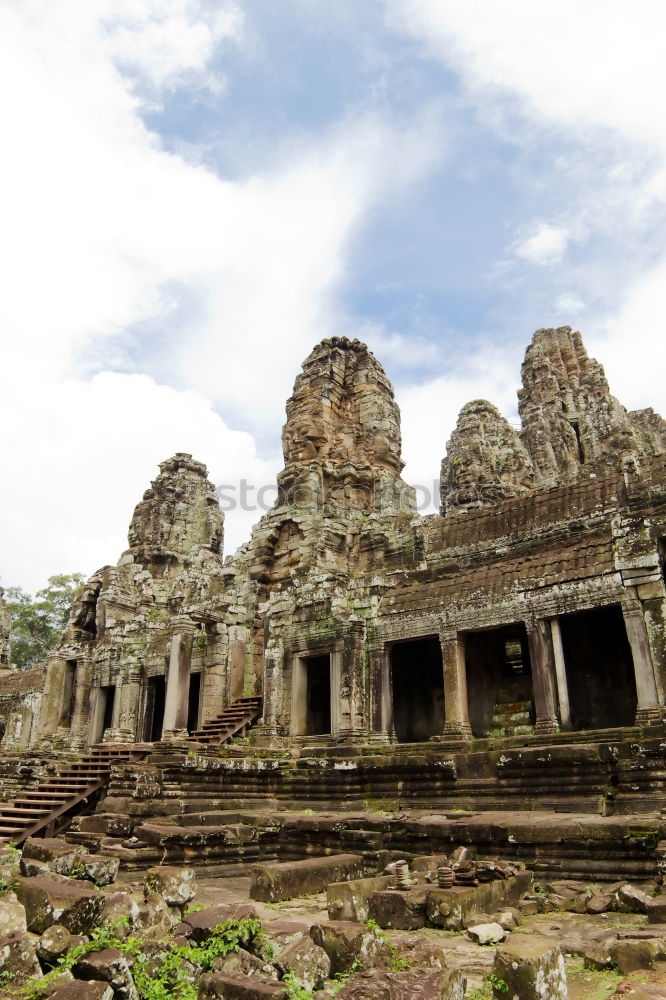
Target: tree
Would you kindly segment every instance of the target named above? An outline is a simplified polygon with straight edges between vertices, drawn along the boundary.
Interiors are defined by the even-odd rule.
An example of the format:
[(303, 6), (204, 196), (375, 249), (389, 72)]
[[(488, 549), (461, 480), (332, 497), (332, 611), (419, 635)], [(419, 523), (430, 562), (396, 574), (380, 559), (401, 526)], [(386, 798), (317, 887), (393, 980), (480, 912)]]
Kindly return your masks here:
[(19, 587), (8, 587), (5, 592), (5, 601), (11, 620), (9, 660), (23, 670), (44, 659), (59, 637), (67, 622), (72, 603), (86, 580), (81, 573), (59, 574), (49, 577), (46, 587), (38, 591), (34, 599)]

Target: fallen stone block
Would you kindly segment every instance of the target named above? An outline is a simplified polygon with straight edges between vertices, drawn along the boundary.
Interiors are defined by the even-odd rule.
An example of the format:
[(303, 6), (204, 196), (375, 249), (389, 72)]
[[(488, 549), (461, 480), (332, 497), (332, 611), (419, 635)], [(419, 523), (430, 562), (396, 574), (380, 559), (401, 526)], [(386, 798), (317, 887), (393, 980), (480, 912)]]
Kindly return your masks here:
[(617, 966), (620, 972), (625, 975), (639, 969), (653, 969), (658, 955), (658, 948), (655, 942), (648, 940), (618, 940), (610, 946), (610, 955), (613, 964)]
[(616, 908), (621, 912), (646, 913), (652, 897), (643, 890), (626, 882), (616, 891)]
[(382, 958), (389, 954), (389, 950), (385, 942), (374, 929), (361, 924), (343, 921), (323, 921), (312, 926), (310, 933), (313, 942), (325, 950), (331, 962), (331, 975), (349, 972), (355, 964), (364, 968), (378, 964)]
[(14, 892), (10, 892), (0, 900), (0, 937), (15, 932), (25, 932), (27, 928), (25, 908)]
[(413, 888), (407, 891), (389, 890), (377, 892), (371, 897), (369, 905), (369, 918), (373, 920), (382, 928), (390, 928), (400, 930), (414, 930), (424, 927), (426, 923), (426, 888)]
[(277, 970), (265, 961), (241, 947), (240, 948), (222, 957), (215, 958), (213, 971), (230, 973), (235, 975), (260, 976), (267, 979), (278, 979)]
[(460, 970), (435, 970), (426, 972), (418, 970), (394, 973), (377, 970), (373, 970), (354, 977), (337, 995), (338, 1000), (427, 1000), (464, 1000), (466, 980)]
[(494, 1000), (504, 997), (518, 997), (523, 1000), (567, 1000), (568, 995), (566, 974), (564, 960), (559, 945), (552, 940), (541, 935), (515, 935), (508, 941), (498, 946), (496, 953), (493, 970), (494, 975), (505, 984), (506, 988), (493, 988)]
[(9, 977), (28, 978), (42, 975), (41, 967), (36, 954), (35, 945), (29, 934), (23, 931), (17, 931), (0, 938), (0, 971), (7, 973)]
[(586, 903), (586, 911), (591, 914), (598, 914), (610, 911), (613, 907), (614, 903), (614, 898), (612, 894), (600, 893), (591, 896)]
[(182, 906), (188, 903), (196, 894), (196, 882), (194, 869), (163, 866), (151, 868), (146, 872), (144, 882), (144, 892), (145, 896), (155, 893), (161, 895), (168, 904)]
[(142, 903), (138, 904), (138, 911), (134, 923), (135, 927), (148, 934), (152, 937), (170, 932), (180, 922), (180, 910), (176, 910), (176, 915), (160, 894), (152, 893), (147, 896)]
[(363, 860), (360, 855), (341, 854), (325, 857), (308, 859), (303, 861), (280, 863), (270, 863), (254, 866), (251, 872), (250, 898), (260, 901), (274, 902), (323, 891), (327, 888), (328, 884), (359, 878), (363, 873)]
[(212, 973), (202, 975), (199, 987), (198, 1000), (287, 1000), (288, 995), (286, 987), (269, 981), (262, 981), (255, 977), (238, 976), (227, 973)]
[(135, 926), (140, 913), (139, 904), (126, 892), (118, 891), (105, 896), (100, 923), (105, 926), (116, 925), (115, 929), (117, 934), (121, 937), (127, 934), (130, 929)]
[(49, 1000), (113, 1000), (113, 989), (109, 984), (102, 982), (86, 982), (74, 980), (66, 985), (57, 989), (54, 993), (51, 994)]
[(22, 860), (28, 861), (33, 860), (46, 865), (49, 870), (61, 875), (68, 876), (83, 871), (83, 859), (87, 853), (86, 848), (79, 845), (72, 845), (58, 838), (31, 838), (25, 841), (22, 851)]
[(54, 923), (60, 923), (73, 933), (81, 933), (86, 934), (99, 925), (107, 897), (89, 882), (65, 878), (54, 874), (48, 877), (44, 876), (30, 879), (18, 877), (15, 889), (17, 896), (25, 908), (27, 924), (30, 931), (40, 934)]
[(495, 944), (504, 941), (507, 936), (506, 930), (498, 923), (491, 922), (476, 925), (467, 928), (467, 933), (470, 939), (481, 945)]
[(112, 985), (115, 1000), (138, 1000), (138, 992), (134, 984), (127, 955), (114, 948), (108, 948), (97, 952), (91, 952), (83, 956), (76, 964), (73, 969), (75, 977), (84, 980), (100, 980)]
[(119, 859), (95, 855), (85, 855), (83, 859), (83, 869), (85, 872), (85, 877), (98, 886), (104, 886), (112, 884), (116, 881), (119, 868)]
[(666, 895), (660, 895), (650, 899), (646, 906), (646, 910), (648, 918), (648, 923), (652, 924), (657, 923), (666, 923)]
[(308, 937), (304, 937), (287, 946), (276, 958), (274, 965), (283, 975), (289, 972), (308, 990), (319, 989), (331, 974), (331, 962), (326, 952), (321, 946), (317, 945)]
[(276, 955), (296, 941), (304, 939), (310, 940), (310, 928), (311, 924), (299, 921), (276, 920), (272, 921), (262, 922), (262, 934), (254, 938), (248, 945), (251, 952), (266, 961), (272, 961)]
[(522, 872), (503, 880), (499, 880), (468, 888), (459, 885), (448, 889), (431, 888), (427, 890), (425, 900), (427, 923), (450, 930), (464, 930), (469, 917), (475, 913), (486, 913), (493, 914), (504, 908), (517, 905), (530, 886), (532, 877), (530, 872)]
[(218, 904), (198, 911), (186, 914), (181, 922), (174, 929), (174, 935), (183, 935), (198, 944), (206, 941), (210, 938), (214, 928), (230, 920), (238, 921), (257, 917), (255, 908), (250, 904)]
[(607, 998), (607, 1000), (614, 1000), (621, 997), (624, 1000), (666, 1000), (666, 986), (661, 986), (652, 984), (636, 983), (630, 983), (625, 981), (619, 984), (617, 991)]
[(369, 917), (369, 905), (370, 899), (374, 893), (386, 889), (393, 880), (390, 876), (376, 876), (329, 884), (326, 889), (327, 895), (327, 904), (329, 919), (355, 921), (365, 923)]
[(53, 963), (57, 958), (65, 953), (70, 946), (71, 936), (70, 932), (63, 926), (59, 924), (54, 924), (43, 932), (37, 944), (37, 952), (39, 956), (49, 963)]
[(129, 816), (123, 815), (95, 813), (89, 816), (85, 816), (78, 819), (78, 829), (82, 832), (104, 833), (111, 837), (116, 838), (129, 837), (132, 831), (132, 824)]

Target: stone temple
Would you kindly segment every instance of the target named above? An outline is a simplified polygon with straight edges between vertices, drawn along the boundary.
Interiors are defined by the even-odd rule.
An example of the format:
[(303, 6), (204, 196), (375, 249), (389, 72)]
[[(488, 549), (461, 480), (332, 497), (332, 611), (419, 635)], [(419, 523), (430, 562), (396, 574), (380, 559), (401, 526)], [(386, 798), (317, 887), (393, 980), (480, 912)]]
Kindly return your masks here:
[[(0, 714), (4, 726), (0, 778), (5, 803), (57, 774), (62, 763), (103, 748), (119, 751), (94, 813), (76, 817), (69, 835), (139, 866), (160, 857), (219, 864), (270, 855), (290, 858), (348, 847), (403, 849), (423, 834), (424, 812), (432, 818), (427, 835), (440, 846), (465, 839), (558, 872), (656, 871), (662, 837), (660, 811), (666, 804), (666, 635), (664, 573), (666, 550), (666, 422), (653, 410), (628, 411), (612, 396), (601, 364), (588, 356), (579, 333), (563, 328), (537, 330), (525, 354), (519, 398), (520, 428), (509, 423), (488, 400), (464, 405), (441, 462), (439, 514), (419, 515), (414, 490), (402, 478), (400, 413), (384, 369), (362, 342), (335, 337), (318, 343), (304, 363), (286, 407), (278, 498), (237, 553), (223, 557), (223, 516), (205, 466), (186, 453), (168, 458), (133, 513), (125, 553), (93, 574), (80, 594), (63, 635), (47, 662), (23, 673), (11, 669), (7, 648), (8, 625), (0, 597)], [(201, 836), (215, 810), (237, 823), (238, 836)], [(542, 836), (535, 820), (513, 837), (510, 824), (539, 811), (562, 836)], [(306, 809), (366, 817), (337, 828), (302, 813)], [(10, 826), (21, 818), (10, 806), (0, 817), (4, 839), (21, 840)], [(618, 822), (639, 816), (642, 836), (618, 834)], [(404, 818), (394, 829), (376, 817), (393, 810)], [(605, 833), (609, 817), (616, 824), (612, 851)]]

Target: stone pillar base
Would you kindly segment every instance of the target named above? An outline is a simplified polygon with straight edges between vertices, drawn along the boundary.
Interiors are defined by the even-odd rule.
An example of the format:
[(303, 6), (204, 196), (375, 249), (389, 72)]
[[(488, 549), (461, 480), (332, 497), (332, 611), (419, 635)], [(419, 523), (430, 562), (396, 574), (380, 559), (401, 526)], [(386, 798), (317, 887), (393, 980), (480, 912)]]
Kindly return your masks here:
[(430, 738), (434, 741), (448, 741), (455, 740), (467, 742), (473, 739), (473, 732), (470, 724), (466, 722), (447, 722), (444, 727), (442, 734)]
[(187, 729), (173, 729), (175, 730), (163, 731), (162, 736), (161, 743), (183, 742), (189, 740), (189, 733)]
[(560, 732), (560, 728), (558, 720), (552, 717), (543, 718), (537, 719), (535, 726), (535, 735), (551, 735)]
[(664, 721), (664, 709), (658, 706), (646, 708), (638, 708), (635, 717), (635, 726), (641, 726), (656, 725)]
[(134, 735), (130, 730), (117, 728), (115, 729), (107, 729), (104, 734), (103, 743), (123, 743), (123, 744), (136, 742)]
[(253, 727), (252, 732), (252, 741), (254, 746), (260, 748), (280, 748), (286, 744), (286, 735), (282, 726), (261, 723)]

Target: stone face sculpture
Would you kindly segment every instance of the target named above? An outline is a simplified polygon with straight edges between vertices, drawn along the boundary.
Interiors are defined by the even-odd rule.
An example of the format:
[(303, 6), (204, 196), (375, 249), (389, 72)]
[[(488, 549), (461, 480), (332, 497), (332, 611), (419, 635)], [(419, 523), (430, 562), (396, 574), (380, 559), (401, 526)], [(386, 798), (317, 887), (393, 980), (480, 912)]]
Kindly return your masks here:
[[(618, 467), (620, 457), (629, 454), (654, 454), (659, 432), (650, 431), (650, 417), (637, 417), (635, 424), (625, 409), (611, 394), (602, 365), (587, 354), (580, 334), (569, 327), (537, 330), (526, 353), (521, 372), (523, 385), (518, 394), (520, 415), (523, 427), (521, 436), (533, 462), (538, 484), (552, 484), (579, 476), (582, 467)], [(642, 443), (634, 427), (642, 422), (646, 425)]]
[(447, 445), (447, 454), (442, 463), (440, 480), (441, 512), (493, 503), (525, 492), (533, 485), (534, 475), (531, 460), (516, 431), (491, 403), (485, 400), (475, 400), (465, 405), (460, 413), (456, 427)]
[(536, 330), (521, 368), (522, 384), (518, 397), (522, 428), (519, 436), (492, 404), (480, 399), (464, 406), (448, 445), (440, 476), (441, 512), (492, 504), (539, 486), (552, 486), (577, 478), (584, 469), (588, 472), (639, 468), (641, 456), (652, 456), (666, 451), (666, 421), (651, 409), (628, 412), (610, 392), (602, 365), (586, 353), (580, 334), (569, 327)]
[(160, 465), (160, 473), (135, 509), (128, 533), (130, 551), (136, 562), (150, 563), (156, 560), (163, 562), (194, 554), (203, 549), (217, 554), (221, 552), (223, 536), (223, 519), (213, 486), (207, 478), (206, 466), (184, 453), (178, 453)]
[(382, 368), (364, 343), (342, 337), (333, 337), (318, 344), (305, 361), (287, 405), (287, 419), (282, 435), (285, 467), (278, 480), (284, 502), (332, 503), (340, 507), (356, 507), (364, 511), (372, 507), (387, 480), (398, 481), (403, 464), (401, 457), (400, 417), (391, 384)]

